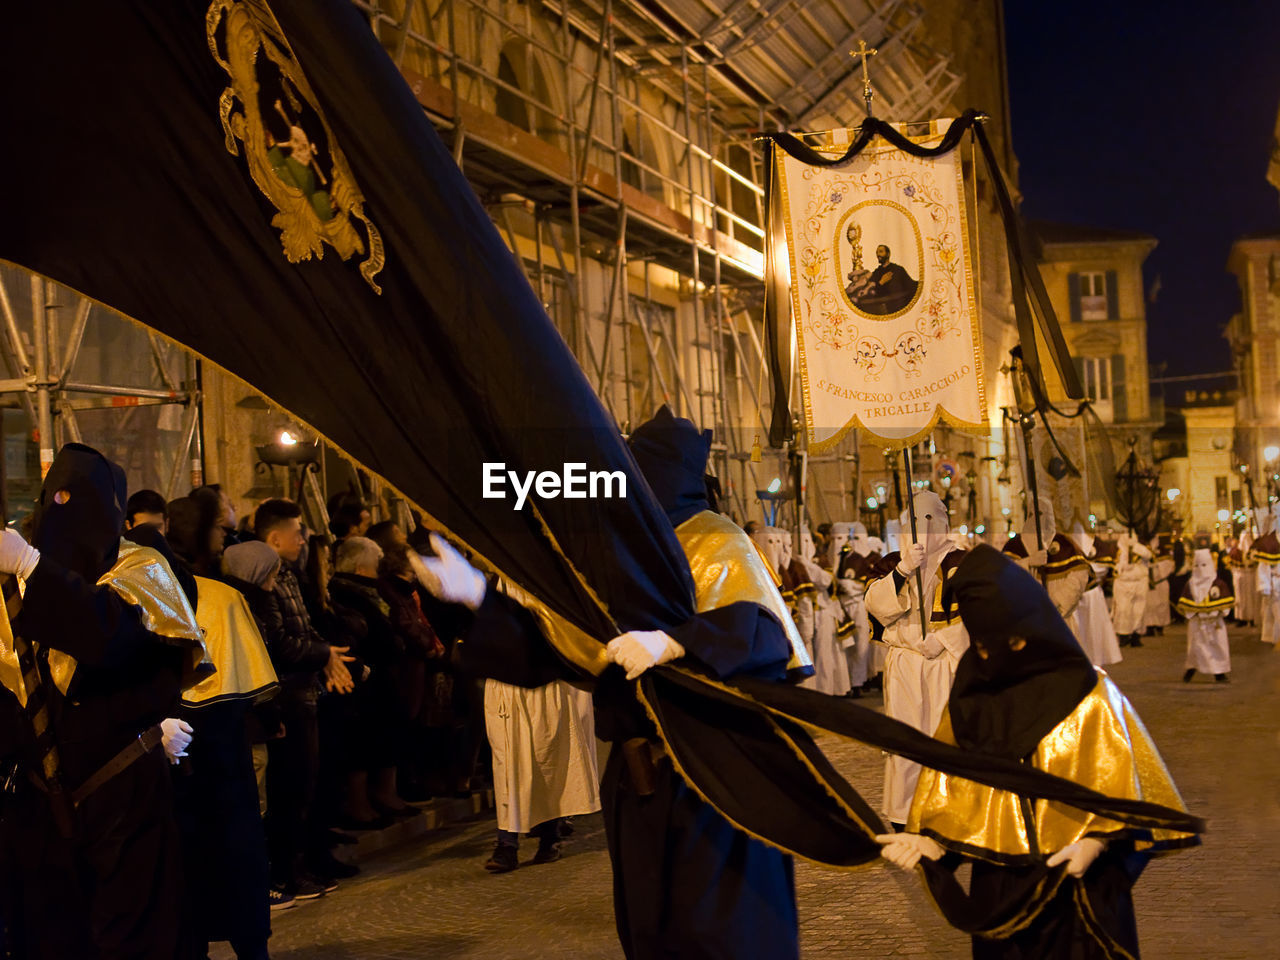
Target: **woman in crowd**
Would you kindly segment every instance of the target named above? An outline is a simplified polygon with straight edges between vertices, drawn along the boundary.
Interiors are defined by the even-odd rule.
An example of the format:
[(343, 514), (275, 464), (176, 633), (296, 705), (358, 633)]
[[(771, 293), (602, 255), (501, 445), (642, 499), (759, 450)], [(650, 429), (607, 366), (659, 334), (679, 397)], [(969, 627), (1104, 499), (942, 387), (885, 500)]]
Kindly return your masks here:
[(329, 585), (330, 598), (339, 617), (347, 626), (352, 652), (369, 667), (369, 677), (350, 701), (350, 710), (343, 725), (345, 786), (340, 825), (349, 829), (366, 829), (386, 824), (391, 817), (413, 815), (418, 811), (404, 802), (396, 790), (396, 768), (407, 720), (397, 709), (396, 677), (404, 659), (405, 642), (392, 623), (390, 607), (379, 591), (378, 572), (383, 550), (366, 537), (349, 537), (339, 545), (335, 574)]
[[(245, 597), (256, 624), (270, 652), (271, 640), (282, 628), (282, 617), (278, 602), (273, 591), (281, 560), (276, 552), (264, 543), (250, 540), (227, 547), (223, 556), (223, 579)], [(266, 816), (266, 793), (267, 741), (281, 735), (281, 721), (279, 707), (270, 700), (251, 708), (247, 720), (261, 815)]]

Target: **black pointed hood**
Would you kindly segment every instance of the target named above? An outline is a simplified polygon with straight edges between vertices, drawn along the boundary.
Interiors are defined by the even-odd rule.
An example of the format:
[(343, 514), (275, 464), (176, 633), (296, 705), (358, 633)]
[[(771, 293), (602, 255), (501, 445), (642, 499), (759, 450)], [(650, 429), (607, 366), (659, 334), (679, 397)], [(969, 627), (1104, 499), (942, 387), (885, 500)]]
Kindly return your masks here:
[(90, 582), (95, 582), (114, 565), (118, 557), (127, 499), (126, 477), (122, 468), (91, 447), (71, 442), (60, 450), (46, 477), (32, 519), (32, 542), (42, 555), (77, 573)]
[(705, 477), (711, 442), (711, 431), (701, 431), (688, 419), (675, 417), (665, 403), (652, 418), (634, 431), (629, 440), (632, 453), (642, 473), (673, 525), (677, 526), (701, 511), (710, 510)]
[[(1020, 759), (1032, 753), (1041, 739), (1070, 714), (1097, 683), (1097, 673), (1041, 584), (1009, 557), (985, 544), (970, 550), (948, 583), (946, 602), (956, 604), (972, 644), (960, 660), (948, 707), (957, 744), (967, 748)], [(1007, 643), (1016, 636), (1026, 644), (1015, 652)], [(979, 657), (977, 644), (982, 643), (989, 656)]]

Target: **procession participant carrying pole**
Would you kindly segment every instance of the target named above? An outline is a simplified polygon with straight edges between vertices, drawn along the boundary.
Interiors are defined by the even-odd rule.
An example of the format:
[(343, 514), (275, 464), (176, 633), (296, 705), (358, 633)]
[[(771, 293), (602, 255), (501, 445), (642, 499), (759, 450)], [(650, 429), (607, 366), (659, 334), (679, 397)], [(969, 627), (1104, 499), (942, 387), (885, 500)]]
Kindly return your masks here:
[(1252, 535), (1256, 539), (1258, 535), (1257, 512), (1257, 502), (1254, 493), (1252, 483), (1252, 479), (1249, 471), (1248, 464), (1242, 464), (1240, 468), (1243, 478), (1244, 484), (1249, 502), (1249, 507), (1250, 527), (1252, 531)]
[[(1011, 372), (1022, 437), (1027, 484), (1032, 497), (1033, 520), (1037, 549), (1043, 552), (1046, 548), (1041, 527), (1041, 514), (1037, 472), (1035, 464), (1032, 436), (1036, 403), (1028, 383), (1024, 383), (1025, 373), (1019, 347), (1011, 351), (1013, 359)], [(1039, 575), (1042, 582), (1046, 582), (1045, 570), (1041, 568)]]
[[(907, 482), (907, 498), (909, 521), (913, 543), (919, 543), (917, 518), (914, 505), (913, 468), (910, 445), (903, 447), (903, 461)], [(923, 565), (916, 568), (915, 573), (921, 623), (921, 643), (927, 637), (928, 629), (928, 619), (924, 594)]]

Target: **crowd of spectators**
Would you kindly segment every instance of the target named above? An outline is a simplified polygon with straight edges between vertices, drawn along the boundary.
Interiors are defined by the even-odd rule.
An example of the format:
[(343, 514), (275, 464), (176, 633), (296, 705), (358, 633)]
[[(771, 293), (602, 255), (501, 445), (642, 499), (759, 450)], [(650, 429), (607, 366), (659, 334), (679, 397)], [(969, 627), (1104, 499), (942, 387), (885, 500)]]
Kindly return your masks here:
[[(422, 813), (414, 802), (469, 794), (489, 776), (480, 759), (485, 744), (481, 686), (458, 671), (453, 649), (459, 629), (457, 608), (437, 602), (424, 587), (426, 576), (419, 551), (429, 552), (426, 529), (407, 531), (391, 520), (371, 524), (372, 512), (359, 500), (343, 494), (329, 503), (330, 530), (308, 531), (297, 502), (269, 498), (239, 524), (232, 500), (215, 484), (168, 503), (154, 491), (141, 490), (128, 499), (127, 537), (149, 524), (165, 534), (179, 576), (217, 581), (242, 594), (279, 680), (273, 695), (245, 707), (233, 722), (246, 782), (256, 785), (257, 820), (241, 820), (225, 840), (239, 851), (248, 843), (270, 873), (260, 897), (273, 911), (323, 896), (360, 868), (333, 853), (363, 830), (379, 829)], [(266, 957), (266, 935), (253, 922), (236, 920), (256, 913), (227, 903), (229, 926), (210, 921), (207, 940), (230, 940), (239, 957)], [(189, 709), (166, 726), (166, 748), (180, 782), (188, 744), (200, 742), (209, 712)], [(178, 805), (201, 803), (178, 790)], [(242, 866), (256, 856), (236, 854)], [(241, 880), (254, 872), (240, 869)]]

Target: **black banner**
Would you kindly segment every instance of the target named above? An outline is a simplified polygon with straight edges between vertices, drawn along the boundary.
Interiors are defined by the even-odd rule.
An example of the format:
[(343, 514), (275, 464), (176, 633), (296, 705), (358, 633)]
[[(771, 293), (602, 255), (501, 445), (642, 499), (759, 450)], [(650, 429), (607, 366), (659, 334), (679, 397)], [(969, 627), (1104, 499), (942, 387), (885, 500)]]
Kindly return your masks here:
[[(347, 0), (140, 0), (83, 2), (9, 5), (0, 34), (0, 121), (6, 134), (0, 172), (7, 193), (0, 225), (0, 257), (52, 278), (163, 333), (248, 382), (400, 490), (518, 583), (599, 640), (624, 629), (674, 626), (693, 613), (688, 566), (665, 516), (643, 482), (620, 435), (470, 186), (360, 12)], [(626, 476), (626, 499), (532, 498), (522, 510), (481, 496), (486, 461), (523, 475), (573, 464)]]

